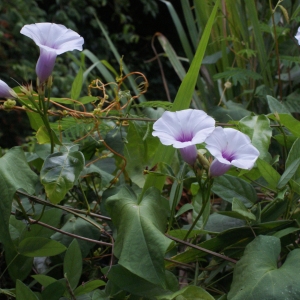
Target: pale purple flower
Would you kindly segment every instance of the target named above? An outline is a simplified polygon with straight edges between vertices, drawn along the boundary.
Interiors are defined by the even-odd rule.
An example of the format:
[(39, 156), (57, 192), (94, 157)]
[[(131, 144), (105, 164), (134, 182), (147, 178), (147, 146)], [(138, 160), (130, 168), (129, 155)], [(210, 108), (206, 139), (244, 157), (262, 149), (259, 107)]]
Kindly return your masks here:
[(0, 98), (17, 98), (17, 95), (4, 81), (0, 80)]
[(215, 120), (207, 115), (204, 111), (191, 109), (187, 109), (182, 111), (172, 112), (165, 111), (162, 116), (154, 123), (153, 127), (154, 131), (151, 135), (159, 137), (162, 144), (167, 145), (173, 145), (174, 148), (178, 148), (182, 156), (183, 160), (192, 165), (195, 163), (197, 156), (197, 149), (195, 145), (204, 142), (210, 133), (212, 133), (215, 127)]
[(297, 39), (299, 46), (300, 44), (300, 26), (297, 31), (297, 35), (296, 33), (295, 38)]
[(243, 169), (251, 169), (259, 155), (259, 151), (252, 145), (249, 137), (243, 133), (235, 129), (229, 128), (216, 127), (212, 134), (205, 140), (206, 147), (209, 151), (215, 158), (210, 167), (209, 173), (211, 177), (221, 176), (229, 170), (231, 166), (234, 166)]
[(41, 84), (42, 83), (47, 80), (52, 73), (57, 55), (61, 54), (68, 51), (77, 50), (82, 51), (82, 47), (84, 40), (81, 36), (72, 30), (67, 28), (63, 25), (52, 23), (35, 23), (37, 24), (26, 25), (21, 29), (21, 33), (30, 38), (40, 47), (40, 56), (37, 63), (36, 68), (36, 72)]

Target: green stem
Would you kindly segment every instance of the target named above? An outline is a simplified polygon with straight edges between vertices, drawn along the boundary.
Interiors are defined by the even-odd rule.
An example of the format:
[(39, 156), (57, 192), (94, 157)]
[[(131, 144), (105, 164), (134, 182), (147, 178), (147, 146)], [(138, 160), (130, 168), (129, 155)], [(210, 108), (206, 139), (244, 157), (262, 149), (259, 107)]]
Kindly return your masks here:
[[(199, 213), (189, 229), (183, 240), (186, 241), (189, 235), (201, 217), (205, 209), (207, 204), (209, 203), (210, 197), (210, 193), (213, 182), (213, 179), (209, 178), (208, 178), (202, 186), (200, 183), (200, 187), (202, 194), (202, 204), (201, 209)], [(208, 185), (207, 183), (208, 180)]]

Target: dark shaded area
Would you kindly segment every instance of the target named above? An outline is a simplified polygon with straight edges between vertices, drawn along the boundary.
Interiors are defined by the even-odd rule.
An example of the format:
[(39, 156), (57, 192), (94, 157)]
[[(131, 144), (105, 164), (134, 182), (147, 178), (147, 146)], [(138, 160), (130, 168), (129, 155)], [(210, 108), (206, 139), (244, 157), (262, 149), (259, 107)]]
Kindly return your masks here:
[[(88, 49), (100, 59), (105, 59), (118, 71), (119, 63), (114, 57), (95, 20), (95, 15), (104, 24), (109, 35), (120, 54), (124, 56), (124, 61), (131, 71), (139, 71), (146, 75), (150, 85), (145, 98), (152, 100), (166, 100), (166, 94), (162, 82), (161, 71), (156, 60), (152, 60), (155, 55), (151, 46), (152, 37), (157, 32), (161, 32), (169, 39), (176, 51), (182, 51), (180, 45), (175, 27), (165, 4), (160, 1), (153, 0), (149, 1), (142, 0), (138, 1), (129, 0), (113, 1), (77, 0), (71, 1), (67, 0), (55, 1), (26, 1), (16, 0), (15, 2), (3, 1), (0, 5), (0, 40), (1, 44), (0, 55), (0, 78), (13, 87), (17, 85), (16, 81), (21, 84), (31, 81), (35, 83), (35, 65), (38, 58), (38, 47), (28, 38), (20, 34), (20, 29), (26, 24), (45, 21), (62, 24), (78, 32), (85, 40), (84, 48)], [(26, 114), (13, 112), (0, 112), (0, 147), (6, 148), (22, 144), (26, 136), (31, 133)], [(74, 68), (70, 67), (71, 60), (66, 53), (57, 58), (54, 74), (54, 83), (53, 96), (57, 97), (68, 96), (71, 88), (72, 82), (76, 74)], [(161, 58), (172, 100), (175, 97), (180, 81), (172, 68), (165, 58)], [(154, 44), (158, 53), (163, 52), (159, 44), (156, 40)], [(180, 13), (180, 1), (175, 1), (173, 4)], [(92, 75), (97, 79), (98, 73), (93, 70)], [(79, 53), (74, 51), (73, 54), (79, 57)], [(85, 63), (90, 63), (87, 59)]]

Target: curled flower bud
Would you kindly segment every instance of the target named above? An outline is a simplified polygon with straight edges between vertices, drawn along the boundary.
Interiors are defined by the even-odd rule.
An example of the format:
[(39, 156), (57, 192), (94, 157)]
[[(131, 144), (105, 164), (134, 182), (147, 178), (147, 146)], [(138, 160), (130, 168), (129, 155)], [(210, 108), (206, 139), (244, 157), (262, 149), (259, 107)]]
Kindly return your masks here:
[(14, 97), (12, 98), (17, 98), (17, 94), (14, 91), (14, 90), (9, 87), (4, 81), (0, 80), (0, 98), (9, 98)]

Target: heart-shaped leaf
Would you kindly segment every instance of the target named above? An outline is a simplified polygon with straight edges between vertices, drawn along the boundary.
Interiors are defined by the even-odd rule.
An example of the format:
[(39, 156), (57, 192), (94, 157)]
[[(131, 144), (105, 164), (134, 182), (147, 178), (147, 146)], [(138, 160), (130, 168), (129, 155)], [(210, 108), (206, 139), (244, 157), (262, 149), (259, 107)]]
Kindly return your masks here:
[(234, 272), (232, 285), (228, 296), (228, 300), (273, 299), (279, 300), (290, 299), (300, 299), (300, 279), (299, 275), (300, 263), (300, 249), (297, 249), (290, 252), (282, 266), (278, 268), (277, 261), (281, 250), (279, 238), (272, 236), (258, 236), (255, 240), (248, 244), (245, 250), (244, 255), (236, 265)]
[(57, 152), (52, 154), (47, 157), (43, 165), (41, 172), (41, 181), (45, 188), (47, 196), (48, 196), (50, 201), (55, 204), (60, 202), (65, 196), (67, 192), (71, 189), (78, 178), (82, 169), (83, 171), (85, 161), (82, 153), (78, 151), (73, 151), (71, 147), (65, 152)]
[(161, 197), (160, 193), (157, 189), (153, 188), (148, 189), (139, 203), (135, 193), (127, 187), (123, 187), (117, 194), (111, 197), (106, 200), (106, 207), (109, 212), (113, 222), (117, 229), (117, 237), (115, 243), (114, 254), (119, 260), (119, 264), (131, 272), (150, 282), (164, 287), (165, 280), (164, 255), (170, 243), (169, 239), (165, 237), (163, 233), (166, 227), (167, 215), (167, 210), (163, 207), (168, 207), (168, 203), (165, 199)]

